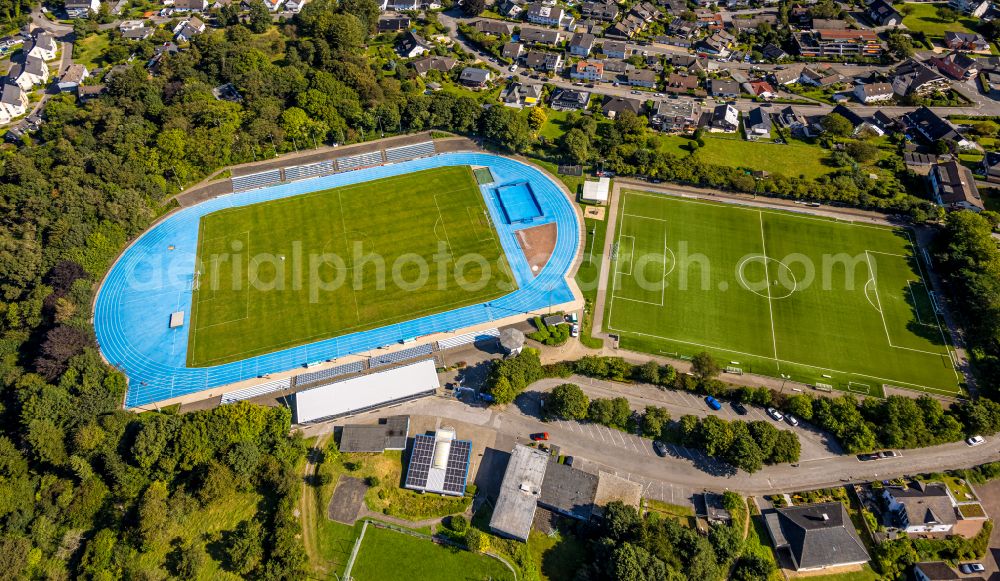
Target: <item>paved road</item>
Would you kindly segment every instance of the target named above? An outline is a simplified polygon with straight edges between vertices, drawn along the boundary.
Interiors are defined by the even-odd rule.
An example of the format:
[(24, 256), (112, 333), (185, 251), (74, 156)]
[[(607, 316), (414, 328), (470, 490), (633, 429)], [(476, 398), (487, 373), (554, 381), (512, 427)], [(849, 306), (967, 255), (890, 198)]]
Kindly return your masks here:
[[(902, 457), (861, 463), (853, 455), (821, 454), (821, 449), (810, 447), (823, 436), (800, 432), (804, 449), (817, 450), (797, 465), (769, 466), (755, 474), (733, 473), (731, 469), (699, 454), (676, 448), (665, 458), (656, 457), (649, 441), (594, 425), (558, 422), (542, 422), (537, 416), (537, 392), (551, 387), (552, 382), (547, 380), (531, 387), (526, 397), (503, 410), (470, 406), (452, 399), (427, 398), (393, 407), (391, 413), (432, 415), (492, 428), (501, 435), (525, 441), (528, 434), (545, 430), (565, 454), (586, 459), (598, 466), (635, 481), (644, 482), (647, 488), (667, 497), (706, 489), (733, 490), (752, 495), (768, 494), (841, 485), (847, 482), (891, 478), (913, 474), (969, 467), (1000, 459), (1000, 438), (990, 437), (985, 445), (971, 448), (960, 442), (902, 452)], [(698, 413), (698, 404), (682, 394), (662, 392), (665, 406), (680, 413)], [(613, 391), (630, 399), (635, 408), (642, 405), (645, 397), (631, 386), (613, 385)], [(303, 427), (306, 437), (331, 431), (334, 422)], [(341, 421), (369, 421), (389, 412), (384, 410)], [(603, 393), (603, 386), (584, 383), (585, 390), (598, 395)], [(703, 407), (700, 413), (708, 413)]]

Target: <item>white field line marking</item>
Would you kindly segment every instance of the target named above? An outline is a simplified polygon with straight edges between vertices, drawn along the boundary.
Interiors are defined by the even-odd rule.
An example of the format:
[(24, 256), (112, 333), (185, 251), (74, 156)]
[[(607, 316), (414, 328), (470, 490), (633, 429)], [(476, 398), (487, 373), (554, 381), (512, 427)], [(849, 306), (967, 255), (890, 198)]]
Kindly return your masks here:
[[(622, 247), (622, 238), (629, 238), (631, 242), (629, 256), (630, 257), (629, 264), (629, 268), (628, 272), (618, 269), (616, 273), (625, 276), (632, 276), (634, 259), (635, 241), (635, 237), (632, 235), (619, 235), (619, 241), (618, 256), (621, 257)], [(620, 259), (619, 264), (620, 266)]]
[(777, 356), (776, 339), (773, 312), (773, 308), (770, 288), (771, 284), (769, 276), (768, 261), (764, 231), (763, 218), (763, 213), (759, 211), (759, 217), (762, 247), (762, 253), (764, 257), (765, 279), (766, 279), (771, 331), (772, 335), (772, 344), (774, 353), (773, 357), (778, 365), (778, 369), (780, 372), (780, 363)]
[(888, 344), (892, 348), (892, 343), (887, 324), (885, 320), (884, 313), (881, 304), (877, 287), (877, 283), (875, 270), (872, 265), (871, 257), (869, 251), (865, 249), (866, 256), (866, 260), (869, 266), (870, 280), (874, 281), (873, 288), (880, 315), (883, 323), (883, 327), (886, 334)]
[[(615, 298), (614, 294), (617, 286), (618, 276), (618, 256), (616, 255), (614, 259), (615, 262), (611, 271), (611, 287), (608, 300), (607, 315), (608, 326), (611, 327), (613, 303)], [(618, 243), (619, 250), (620, 248), (621, 236), (627, 198), (627, 192), (621, 191), (621, 213), (618, 217), (617, 232), (619, 236)]]
[(448, 245), (449, 252), (453, 252), (453, 247), (450, 240), (445, 223), (444, 217), (437, 199), (438, 194), (434, 194), (433, 199), (439, 215), (439, 220), (446, 237), (446, 241)]
[(622, 214), (627, 217), (634, 218), (659, 221), (667, 223), (669, 221), (666, 219), (656, 217), (646, 216), (638, 214)]
[(914, 305), (914, 312), (916, 316), (919, 324), (924, 324), (921, 317), (920, 318), (919, 308), (915, 294), (912, 287), (915, 281), (911, 281), (907, 280), (907, 288), (909, 292)]

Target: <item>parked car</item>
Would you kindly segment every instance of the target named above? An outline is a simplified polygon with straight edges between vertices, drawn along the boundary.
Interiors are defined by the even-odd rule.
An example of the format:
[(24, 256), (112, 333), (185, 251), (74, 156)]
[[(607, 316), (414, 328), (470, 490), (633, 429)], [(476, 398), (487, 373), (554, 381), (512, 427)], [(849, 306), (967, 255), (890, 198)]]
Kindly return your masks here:
[(732, 409), (739, 415), (748, 415), (748, 410), (743, 403), (734, 400), (731, 404)]
[(711, 396), (707, 396), (705, 399), (706, 404), (712, 409), (716, 411), (720, 410), (722, 406), (720, 402), (715, 398)]
[(766, 411), (769, 416), (776, 421), (783, 421), (784, 416), (781, 412), (772, 407), (767, 407)]
[(794, 416), (790, 414), (786, 414), (784, 417), (785, 421), (790, 425), (794, 427), (796, 427), (799, 425), (799, 421)]
[(580, 329), (579, 324), (574, 323), (571, 328), (571, 336), (574, 337), (578, 337), (580, 332)]
[(511, 72), (515, 72), (518, 70), (518, 66), (517, 64), (513, 64), (509, 67), (509, 71)]
[(970, 446), (977, 446), (985, 443), (985, 438), (981, 436), (977, 435), (969, 438), (964, 441)]
[(886, 458), (901, 457), (901, 453), (895, 451), (889, 450), (885, 450), (878, 453), (881, 458)]
[(959, 565), (960, 572), (967, 574), (984, 572), (985, 568), (982, 564), (978, 563), (967, 563)]
[(882, 457), (877, 453), (871, 453), (869, 454), (858, 454), (857, 459), (862, 462), (879, 460)]
[(572, 456), (566, 456), (564, 459), (564, 464), (567, 466), (572, 467), (574, 463), (574, 457)]
[(667, 448), (665, 444), (661, 441), (655, 440), (653, 443), (654, 450), (659, 456), (664, 457), (667, 455)]
[(529, 436), (532, 441), (547, 441), (549, 438), (549, 432), (540, 432), (538, 433), (534, 433)]

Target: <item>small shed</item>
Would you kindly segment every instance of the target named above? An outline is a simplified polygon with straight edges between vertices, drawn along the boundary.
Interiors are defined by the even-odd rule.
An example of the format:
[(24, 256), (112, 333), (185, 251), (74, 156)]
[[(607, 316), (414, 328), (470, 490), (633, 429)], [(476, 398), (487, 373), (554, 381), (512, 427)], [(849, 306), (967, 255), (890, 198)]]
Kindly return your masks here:
[(585, 181), (583, 187), (582, 200), (585, 202), (604, 204), (608, 201), (610, 182), (610, 178), (606, 177), (602, 177), (595, 181)]
[(517, 355), (523, 349), (525, 338), (524, 334), (520, 330), (510, 327), (501, 330), (499, 338), (499, 343), (505, 354), (510, 356)]
[(176, 311), (171, 314), (169, 322), (169, 328), (175, 328), (183, 326), (184, 322), (184, 311)]

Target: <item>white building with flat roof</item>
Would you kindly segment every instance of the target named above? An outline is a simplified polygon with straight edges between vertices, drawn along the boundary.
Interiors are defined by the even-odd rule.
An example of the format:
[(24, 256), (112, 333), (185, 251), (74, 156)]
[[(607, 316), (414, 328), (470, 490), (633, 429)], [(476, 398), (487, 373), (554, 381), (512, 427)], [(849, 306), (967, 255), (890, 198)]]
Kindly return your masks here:
[(584, 182), (583, 187), (582, 200), (586, 202), (602, 204), (606, 204), (609, 198), (610, 178), (606, 177), (602, 177), (595, 181), (588, 180)]

